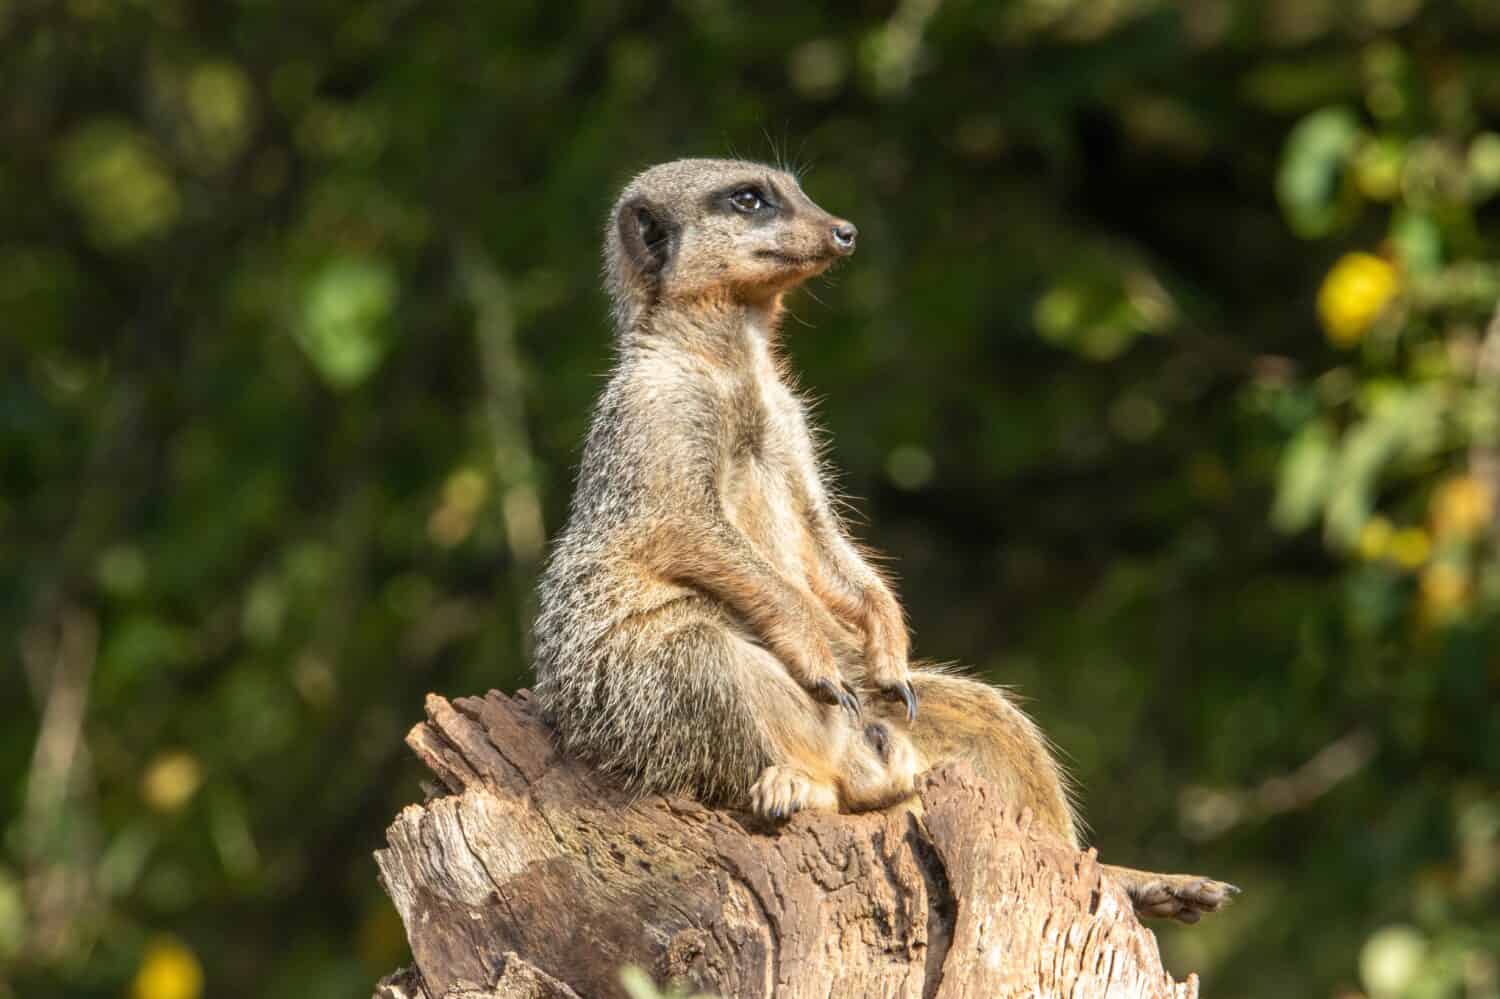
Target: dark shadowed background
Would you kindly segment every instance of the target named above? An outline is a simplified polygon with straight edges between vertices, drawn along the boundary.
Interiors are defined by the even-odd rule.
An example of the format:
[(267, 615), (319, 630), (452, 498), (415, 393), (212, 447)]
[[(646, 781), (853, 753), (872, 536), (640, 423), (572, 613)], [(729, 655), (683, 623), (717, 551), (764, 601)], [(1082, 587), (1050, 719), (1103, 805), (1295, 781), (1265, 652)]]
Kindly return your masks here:
[(0, 997), (363, 996), (406, 952), (370, 857), (393, 813), (421, 796), (418, 768), (401, 741), (430, 689), (453, 695), (525, 686), (533, 584), (546, 539), (563, 522), (578, 446), (610, 355), (597, 248), (610, 200), (635, 170), (678, 155), (737, 155), (792, 162), (813, 198), (861, 227), (857, 256), (793, 301), (785, 344), (814, 394), (867, 539), (891, 557), (923, 657), (959, 660), (1019, 689), (1078, 775), (1096, 846), (1112, 862), (1214, 874), (1246, 888), (1235, 907), (1195, 928), (1158, 930), (1171, 969), (1201, 972), (1207, 996), (1495, 997), (1500, 994), (1500, 569), (1494, 539), (1500, 331), (1486, 333), (1500, 284), (1500, 6), (1491, 0), (893, 0), (773, 7), (720, 0), (454, 3), (402, 1), (0, 0), (0, 832)]

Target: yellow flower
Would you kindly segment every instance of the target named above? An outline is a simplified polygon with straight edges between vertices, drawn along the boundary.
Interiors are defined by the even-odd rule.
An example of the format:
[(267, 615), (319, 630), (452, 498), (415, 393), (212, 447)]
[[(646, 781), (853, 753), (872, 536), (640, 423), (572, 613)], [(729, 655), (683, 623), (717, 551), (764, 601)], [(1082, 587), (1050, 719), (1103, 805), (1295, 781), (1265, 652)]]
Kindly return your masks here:
[(1433, 619), (1441, 620), (1450, 616), (1464, 607), (1468, 596), (1468, 577), (1460, 567), (1447, 562), (1436, 562), (1425, 569), (1420, 576), (1420, 589), (1424, 611)]
[(176, 937), (164, 936), (153, 940), (147, 946), (131, 989), (131, 999), (198, 999), (203, 990), (203, 973), (201, 965), (194, 952)]
[(1357, 549), (1360, 556), (1367, 560), (1374, 561), (1387, 554), (1394, 531), (1392, 524), (1387, 518), (1377, 515), (1369, 519), (1361, 530), (1357, 542)]
[(188, 752), (179, 750), (162, 753), (151, 762), (142, 779), (142, 795), (151, 807), (162, 812), (175, 812), (187, 803), (197, 791), (203, 780), (202, 768), (196, 757)]
[(1489, 485), (1469, 475), (1449, 477), (1434, 490), (1429, 506), (1433, 534), (1439, 537), (1471, 537), (1480, 533), (1488, 527), (1494, 515), (1494, 499)]
[(1325, 277), (1317, 296), (1317, 311), (1330, 341), (1341, 348), (1356, 345), (1400, 290), (1400, 279), (1395, 267), (1382, 258), (1367, 253), (1357, 252), (1342, 256)]
[(483, 503), (488, 489), (486, 480), (482, 473), (472, 467), (464, 467), (455, 472), (446, 480), (443, 490), (444, 503), (454, 506), (469, 514), (476, 512)]
[(1390, 557), (1404, 569), (1413, 570), (1422, 565), (1428, 558), (1431, 552), (1431, 540), (1426, 531), (1419, 527), (1407, 527), (1396, 531), (1390, 540), (1387, 550)]

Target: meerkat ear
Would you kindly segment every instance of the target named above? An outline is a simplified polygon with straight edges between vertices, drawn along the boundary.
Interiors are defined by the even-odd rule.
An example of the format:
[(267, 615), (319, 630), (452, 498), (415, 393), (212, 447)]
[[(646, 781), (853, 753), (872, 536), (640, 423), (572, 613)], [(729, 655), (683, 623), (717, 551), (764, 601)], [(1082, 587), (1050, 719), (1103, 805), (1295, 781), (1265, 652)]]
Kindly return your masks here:
[(676, 252), (680, 227), (671, 221), (660, 208), (641, 195), (631, 199), (621, 206), (617, 218), (618, 232), (627, 257), (642, 275), (654, 277), (662, 272), (671, 261)]

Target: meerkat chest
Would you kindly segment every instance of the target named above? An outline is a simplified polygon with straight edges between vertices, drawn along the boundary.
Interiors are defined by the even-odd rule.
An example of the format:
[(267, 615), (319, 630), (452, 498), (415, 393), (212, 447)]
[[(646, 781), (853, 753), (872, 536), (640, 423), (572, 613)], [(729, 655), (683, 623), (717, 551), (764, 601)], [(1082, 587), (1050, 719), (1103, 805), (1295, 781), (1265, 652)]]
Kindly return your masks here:
[(794, 407), (795, 401), (783, 385), (758, 378), (747, 378), (734, 385), (726, 400), (727, 429), (735, 460), (765, 471), (783, 470), (794, 461), (799, 428)]
[(727, 434), (731, 452), (725, 466), (725, 489), (726, 513), (768, 561), (790, 574), (800, 574), (805, 529), (798, 486), (800, 439), (806, 432), (792, 395), (780, 382), (751, 377), (735, 387), (726, 405)]

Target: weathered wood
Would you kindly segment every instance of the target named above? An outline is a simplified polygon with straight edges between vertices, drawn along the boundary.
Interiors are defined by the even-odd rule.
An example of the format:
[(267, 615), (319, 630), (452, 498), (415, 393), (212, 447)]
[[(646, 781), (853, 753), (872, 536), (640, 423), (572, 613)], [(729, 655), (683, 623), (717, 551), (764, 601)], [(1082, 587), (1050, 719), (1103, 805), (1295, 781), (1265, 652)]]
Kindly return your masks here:
[(407, 739), (447, 792), (404, 809), (387, 832), (388, 847), (376, 853), (384, 884), (405, 925), (415, 964), (378, 985), (376, 999), (551, 999), (620, 995), (619, 970), (627, 963), (723, 997), (977, 997), (1028, 996), (1194, 997), (1197, 977), (1176, 984), (1163, 968), (1153, 935), (1138, 922), (1124, 893), (1102, 874), (1095, 857), (1038, 834), (963, 767), (944, 767), (923, 779), (919, 807), (857, 816), (799, 815), (779, 829), (683, 799), (629, 797), (596, 781), (586, 769), (560, 756), (526, 691), (453, 701), (429, 694), (426, 720)]

